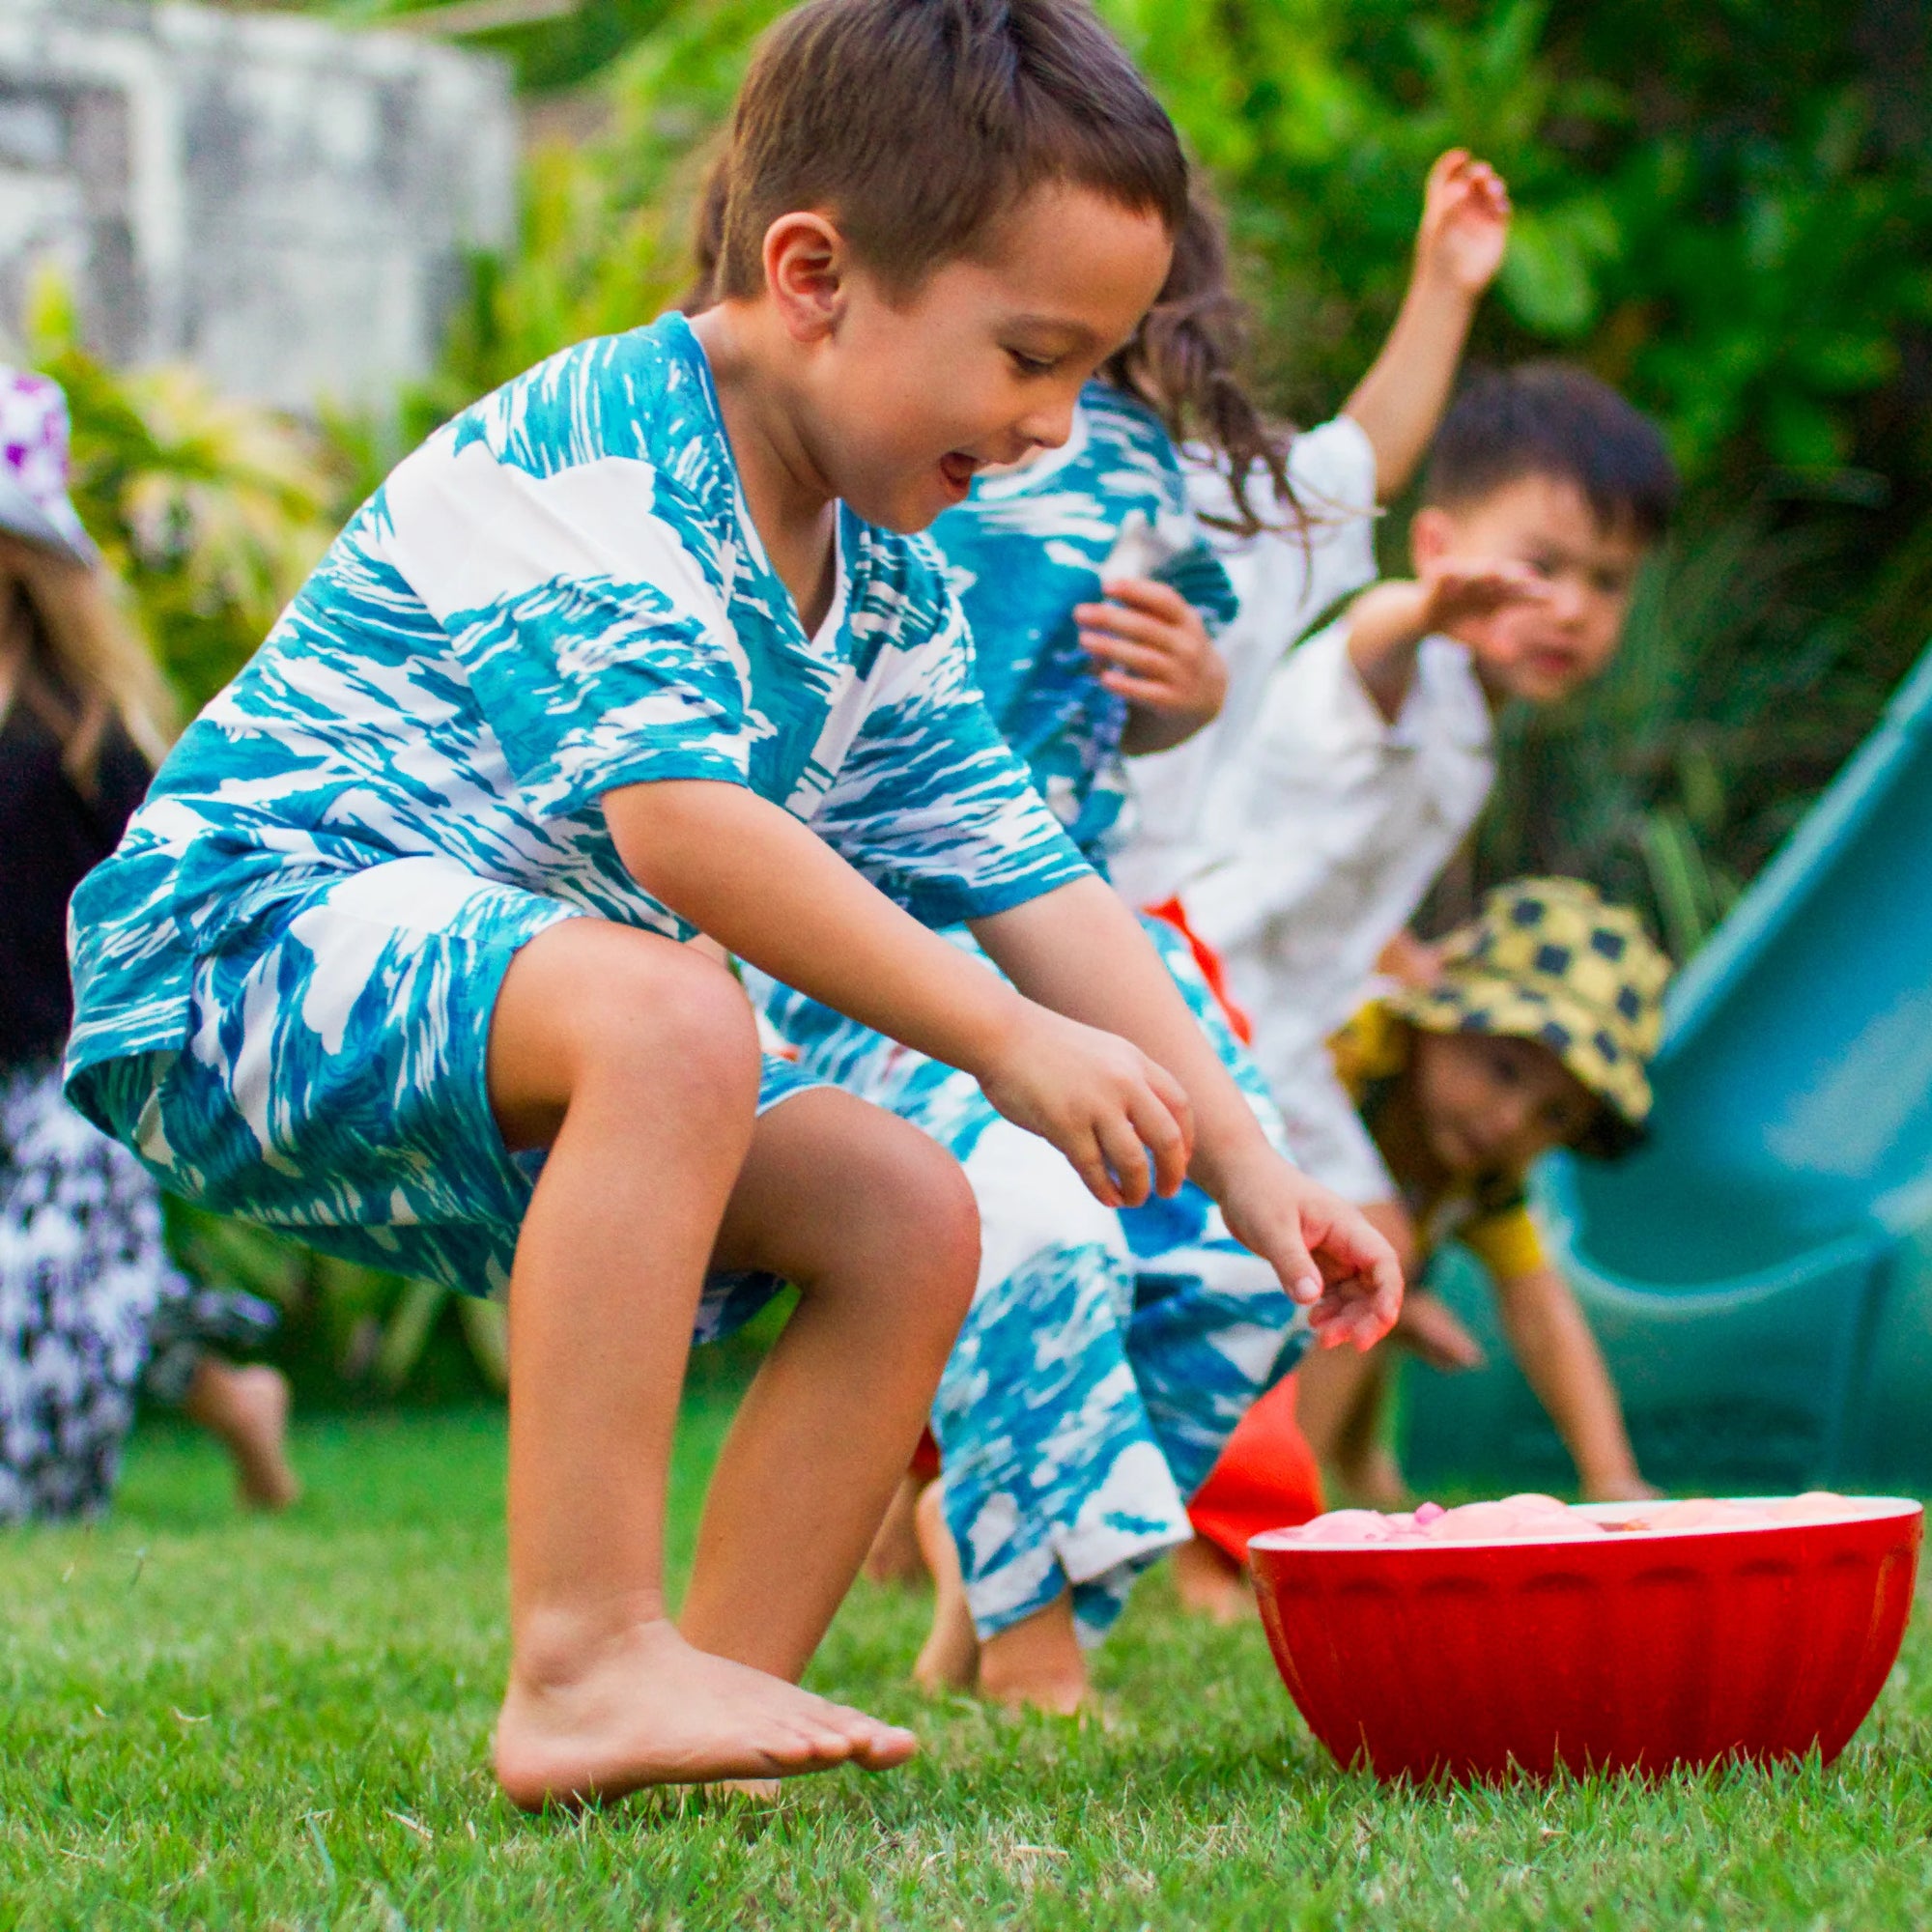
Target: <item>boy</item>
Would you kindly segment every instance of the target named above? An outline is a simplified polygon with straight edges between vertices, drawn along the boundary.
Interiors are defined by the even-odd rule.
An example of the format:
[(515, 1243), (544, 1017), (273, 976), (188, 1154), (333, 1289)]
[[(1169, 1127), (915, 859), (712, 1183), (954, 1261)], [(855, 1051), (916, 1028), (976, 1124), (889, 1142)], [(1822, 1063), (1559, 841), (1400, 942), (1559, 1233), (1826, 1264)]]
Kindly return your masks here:
[(1489, 164), (1458, 148), (1438, 156), (1426, 179), (1409, 281), (1391, 333), (1335, 419), (1293, 436), (1286, 456), (1292, 497), (1284, 501), (1264, 476), (1250, 476), (1247, 487), (1267, 497), (1261, 530), (1243, 530), (1224, 467), (1190, 448), (1189, 486), (1195, 509), (1208, 525), (1236, 591), (1239, 611), (1213, 640), (1225, 668), (1225, 700), (1218, 716), (1176, 748), (1134, 758), (1130, 771), (1132, 831), (1110, 854), (1113, 882), (1136, 905), (1168, 901), (1198, 867), (1199, 817), (1213, 775), (1239, 762), (1269, 677), (1295, 642), (1326, 612), (1375, 581), (1377, 507), (1406, 490), (1442, 418), (1476, 309), (1503, 259), (1511, 216), (1507, 186)]
[[(1441, 973), (1428, 987), (1397, 987), (1366, 1005), (1332, 1044), (1336, 1071), (1403, 1199), (1425, 1253), (1452, 1236), (1466, 1243), (1490, 1270), (1509, 1345), (1586, 1478), (1635, 1477), (1615, 1389), (1569, 1284), (1547, 1260), (1523, 1201), (1524, 1176), (1539, 1155), (1558, 1145), (1612, 1159), (1640, 1139), (1650, 1109), (1648, 1067), (1662, 1033), (1662, 997), (1670, 967), (1634, 916), (1577, 880), (1536, 878), (1491, 892), (1478, 919), (1441, 943)], [(1238, 1565), (1250, 1535), (1319, 1510), (1319, 1492), (1293, 1477), (1298, 1447), (1277, 1409), (1239, 1430), (1193, 1507), (1197, 1529)], [(1301, 1420), (1319, 1449), (1340, 1434), (1373, 1439), (1388, 1388), (1388, 1349), (1362, 1356), (1358, 1375), (1327, 1378), (1318, 1404), (1303, 1393)]]
[[(958, 610), (914, 532), (965, 494), (977, 469), (1063, 439), (1081, 382), (1131, 330), (1165, 277), (1187, 182), (1175, 132), (1122, 52), (1074, 0), (812, 0), (767, 37), (737, 105), (717, 305), (563, 353), (472, 408), (402, 465), (331, 551), (258, 657), (183, 739), (121, 849), (76, 895), (71, 1094), (175, 1188), (355, 1256), (510, 1297), (511, 1676), (495, 1740), (497, 1776), (517, 1804), (611, 1797), (639, 1785), (899, 1763), (912, 1737), (796, 1689), (912, 1447), (977, 1268), (974, 1217), (958, 1168), (913, 1128), (760, 1060), (749, 1004), (693, 931), (931, 1056), (970, 1069), (1005, 1116), (1051, 1140), (1109, 1205), (1199, 1180), (1322, 1327), (1367, 1343), (1392, 1320), (1401, 1286), (1385, 1242), (1270, 1151), (1141, 933), (1045, 812), (972, 692)], [(661, 1556), (666, 1464), (688, 1341), (737, 1321), (781, 1275), (805, 1297), (748, 1395), (715, 1473), (682, 1616), (667, 1616)], [(917, 922), (970, 923), (1004, 981)]]
[[(1351, 1013), (1385, 949), (1404, 944), (1407, 920), (1478, 816), (1494, 778), (1493, 716), (1507, 700), (1556, 703), (1603, 672), (1616, 653), (1638, 567), (1664, 531), (1675, 501), (1675, 472), (1656, 427), (1598, 379), (1565, 364), (1540, 363), (1474, 379), (1452, 406), (1435, 441), (1410, 534), (1416, 579), (1380, 584), (1272, 671), (1238, 756), (1207, 790), (1192, 872), (1178, 896), (1188, 924), (1222, 960), (1233, 995), (1252, 1016), (1255, 1049), (1303, 1166), (1364, 1208), (1406, 1258), (1415, 1245), (1412, 1222), (1329, 1062), (1326, 1039)], [(1373, 1442), (1338, 1441), (1343, 1481), (1369, 1496), (1394, 1493)], [(1625, 1492), (1639, 1479), (1623, 1461), (1581, 1472), (1591, 1494)], [(1326, 1364), (1311, 1360), (1297, 1381), (1304, 1413), (1322, 1410)]]

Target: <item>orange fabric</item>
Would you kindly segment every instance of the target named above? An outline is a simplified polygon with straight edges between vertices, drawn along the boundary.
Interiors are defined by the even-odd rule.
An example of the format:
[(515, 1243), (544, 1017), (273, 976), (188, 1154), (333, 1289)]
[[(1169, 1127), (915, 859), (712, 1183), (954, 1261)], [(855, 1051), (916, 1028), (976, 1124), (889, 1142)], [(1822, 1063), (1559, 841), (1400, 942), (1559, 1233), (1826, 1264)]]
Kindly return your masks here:
[(1252, 1024), (1247, 1014), (1234, 998), (1227, 984), (1225, 967), (1218, 953), (1191, 928), (1181, 902), (1176, 895), (1160, 903), (1144, 907), (1146, 914), (1170, 925), (1184, 939), (1210, 990), (1236, 1037), (1245, 1045), (1253, 1044)]
[(1324, 1502), (1320, 1467), (1295, 1419), (1295, 1385), (1292, 1374), (1255, 1404), (1232, 1435), (1220, 1458), (1189, 1506), (1189, 1516), (1197, 1532), (1237, 1561), (1245, 1563), (1248, 1538), (1264, 1530), (1302, 1523), (1322, 1513)]

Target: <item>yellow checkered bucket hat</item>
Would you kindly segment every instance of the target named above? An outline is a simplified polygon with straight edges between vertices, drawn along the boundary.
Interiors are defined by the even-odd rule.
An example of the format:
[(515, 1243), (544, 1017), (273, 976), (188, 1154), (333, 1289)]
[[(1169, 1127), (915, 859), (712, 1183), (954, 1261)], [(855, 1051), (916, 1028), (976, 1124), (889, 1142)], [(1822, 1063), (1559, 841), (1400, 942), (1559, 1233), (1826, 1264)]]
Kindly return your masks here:
[(1548, 1047), (1578, 1081), (1605, 1103), (1599, 1120), (1580, 1151), (1607, 1158), (1628, 1151), (1642, 1138), (1653, 1101), (1647, 1069), (1662, 1034), (1662, 996), (1672, 966), (1631, 910), (1605, 902), (1590, 884), (1568, 878), (1531, 878), (1505, 885), (1487, 894), (1479, 916), (1442, 941), (1443, 975), (1430, 987), (1401, 989), (1387, 997), (1387, 1007), (1425, 1031), (1483, 1033), (1532, 1039)]

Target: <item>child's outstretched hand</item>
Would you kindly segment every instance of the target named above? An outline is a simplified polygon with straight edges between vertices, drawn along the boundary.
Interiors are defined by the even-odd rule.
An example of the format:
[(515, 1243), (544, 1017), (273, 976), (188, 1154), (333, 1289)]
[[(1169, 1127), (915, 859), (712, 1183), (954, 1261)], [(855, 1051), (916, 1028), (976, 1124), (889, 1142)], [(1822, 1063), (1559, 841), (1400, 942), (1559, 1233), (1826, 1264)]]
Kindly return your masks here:
[(1424, 209), (1416, 242), (1416, 276), (1441, 279), (1470, 298), (1481, 295), (1498, 272), (1506, 245), (1512, 209), (1506, 186), (1493, 168), (1459, 148), (1444, 154), (1434, 163), (1426, 182)]
[(1136, 705), (1196, 729), (1218, 716), (1227, 692), (1227, 670), (1195, 608), (1174, 587), (1150, 578), (1125, 577), (1108, 580), (1103, 586), (1109, 602), (1078, 605), (1073, 611), (1082, 646), (1094, 659), (1103, 687)]
[(1422, 632), (1454, 632), (1458, 625), (1488, 618), (1506, 609), (1548, 603), (1551, 594), (1548, 583), (1525, 565), (1507, 561), (1449, 556), (1423, 567), (1418, 582), (1424, 597), (1418, 618)]
[(1193, 1118), (1180, 1084), (1129, 1041), (1028, 1002), (1022, 1018), (993, 1064), (973, 1068), (987, 1100), (1007, 1119), (1048, 1141), (1067, 1158), (1094, 1197), (1108, 1208), (1138, 1207), (1153, 1192), (1171, 1197), (1184, 1181), (1193, 1154)]
[(1361, 1211), (1269, 1150), (1252, 1159), (1217, 1191), (1223, 1217), (1236, 1239), (1271, 1264), (1289, 1296), (1309, 1310), (1309, 1321), (1321, 1347), (1330, 1348), (1349, 1342), (1365, 1351), (1392, 1328), (1402, 1308), (1405, 1285), (1394, 1248)]

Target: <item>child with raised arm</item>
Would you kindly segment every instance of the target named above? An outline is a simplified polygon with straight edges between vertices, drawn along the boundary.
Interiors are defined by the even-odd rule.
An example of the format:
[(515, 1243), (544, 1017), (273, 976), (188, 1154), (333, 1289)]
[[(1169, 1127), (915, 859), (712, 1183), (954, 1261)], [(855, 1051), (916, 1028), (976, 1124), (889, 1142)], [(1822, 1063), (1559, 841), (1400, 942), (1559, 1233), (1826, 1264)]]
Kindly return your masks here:
[[(760, 1058), (750, 1004), (694, 930), (920, 1051), (971, 1070), (1003, 1116), (1047, 1138), (1110, 1207), (1200, 1179), (1236, 1231), (1339, 1333), (1374, 1335), (1400, 1293), (1387, 1244), (1271, 1151), (1139, 929), (1040, 804), (976, 696), (958, 607), (915, 532), (966, 496), (979, 469), (1065, 440), (1080, 387), (1159, 293), (1187, 197), (1179, 141), (1130, 64), (1077, 0), (811, 0), (766, 38), (736, 108), (717, 303), (562, 353), (471, 408), (403, 463), (345, 532), (249, 667), (187, 731), (120, 849), (76, 895), (71, 1094), (174, 1188), (348, 1254), (480, 1293), (508, 1280), (510, 1678), (495, 1739), (497, 1777), (520, 1804), (612, 1796), (639, 1785), (899, 1763), (912, 1736), (796, 1688), (913, 1446), (977, 1268), (973, 1204), (953, 1161), (915, 1129)], [(671, 1621), (662, 1568), (666, 1468), (688, 1342), (736, 1321), (778, 1276), (804, 1295), (751, 1388), (713, 1476), (688, 1596)], [(964, 919), (1006, 974), (996, 977), (926, 928)]]
[[(1141, 1570), (1189, 1535), (1186, 1501), (1243, 1411), (1309, 1340), (1267, 1263), (1243, 1249), (1203, 1189), (1122, 1212), (1086, 1197), (1065, 1166), (1003, 1121), (970, 1075), (917, 1055), (795, 991), (764, 982), (765, 1011), (806, 1066), (925, 1128), (962, 1158), (980, 1211), (983, 1261), (972, 1311), (942, 1378), (932, 1419), (944, 1470), (920, 1502), (920, 1537), (938, 1584), (932, 1632), (915, 1669), (926, 1686), (973, 1686), (998, 1701), (1071, 1711), (1087, 1693), (1086, 1650), (1105, 1635)], [(1173, 437), (1194, 427), (1215, 439), (1231, 472), (1292, 503), (1278, 450), (1246, 399), (1232, 361), (1236, 318), (1218, 218), (1196, 191), (1161, 298), (1130, 343), (1081, 394), (1065, 443), (977, 479), (969, 501), (940, 516), (932, 532), (972, 623), (977, 666), (995, 720), (1082, 849), (1099, 864), (1120, 799), (1122, 752), (1171, 742), (1213, 715), (1221, 686), (1209, 631), (1233, 607), (1225, 575), (1191, 514)], [(1177, 934), (1154, 921), (1147, 928), (1260, 1129), (1279, 1144), (1280, 1126), (1255, 1071)]]
[(1217, 716), (1177, 747), (1135, 757), (1127, 772), (1132, 803), (1110, 854), (1114, 883), (1136, 905), (1169, 902), (1199, 863), (1200, 817), (1214, 775), (1237, 761), (1255, 724), (1269, 675), (1320, 617), (1378, 577), (1375, 537), (1379, 505), (1406, 489), (1446, 407), (1478, 302), (1501, 266), (1511, 208), (1504, 183), (1487, 163), (1458, 148), (1439, 156), (1426, 179), (1411, 275), (1395, 324), (1379, 354), (1336, 418), (1293, 437), (1286, 458), (1293, 503), (1285, 506), (1264, 470), (1243, 478), (1258, 513), (1247, 517), (1233, 497), (1229, 466), (1210, 448), (1190, 448), (1186, 464), (1190, 496), (1232, 582), (1239, 608), (1214, 638), (1225, 669), (1226, 700)]
[[(1208, 788), (1191, 872), (1177, 897), (1189, 927), (1217, 959), (1253, 1024), (1255, 1054), (1285, 1115), (1296, 1158), (1365, 1209), (1406, 1258), (1415, 1248), (1411, 1216), (1330, 1063), (1327, 1038), (1354, 1011), (1381, 956), (1475, 822), (1494, 779), (1494, 715), (1505, 702), (1555, 703), (1602, 673), (1616, 653), (1638, 568), (1668, 524), (1677, 482), (1657, 428), (1601, 381), (1575, 367), (1545, 362), (1476, 378), (1450, 408), (1433, 448), (1410, 538), (1417, 576), (1379, 584), (1270, 672), (1240, 754)], [(1392, 1499), (1396, 1482), (1376, 1442), (1342, 1431), (1353, 1404), (1347, 1376), (1313, 1360), (1292, 1393), (1313, 1446), (1356, 1492)], [(1620, 1428), (1581, 1477), (1595, 1496), (1643, 1492)], [(1432, 1317), (1434, 1346), (1460, 1347), (1444, 1312), (1418, 1296), (1414, 1320)], [(1270, 1408), (1247, 1419), (1250, 1434), (1272, 1426)]]

